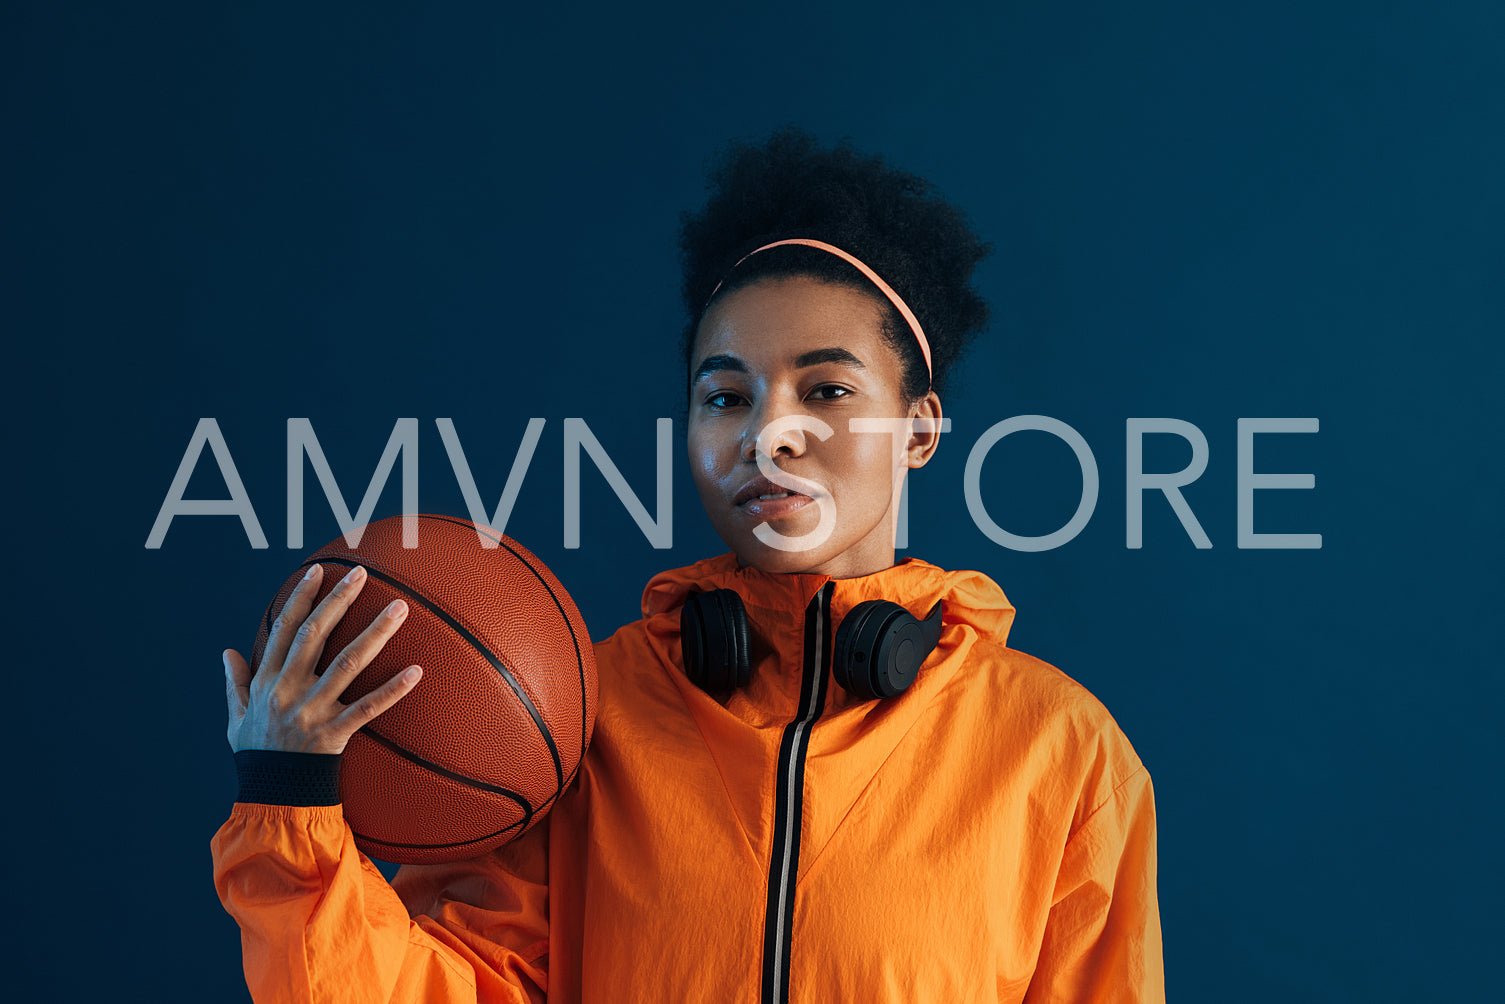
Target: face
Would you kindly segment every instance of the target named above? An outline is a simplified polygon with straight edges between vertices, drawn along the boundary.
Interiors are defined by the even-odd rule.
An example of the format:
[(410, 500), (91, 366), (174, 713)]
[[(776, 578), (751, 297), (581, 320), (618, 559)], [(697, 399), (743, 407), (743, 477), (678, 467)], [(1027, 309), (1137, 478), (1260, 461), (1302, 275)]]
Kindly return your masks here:
[[(911, 407), (901, 398), (901, 360), (882, 335), (882, 313), (875, 299), (855, 289), (799, 276), (759, 281), (724, 296), (701, 320), (692, 354), (688, 430), (689, 455), (696, 487), (714, 528), (743, 564), (774, 572), (818, 572), (841, 578), (867, 574), (892, 566), (899, 491), (907, 470), (927, 463), (938, 441), (940, 402), (934, 392)], [(788, 490), (788, 498), (758, 498)], [(918, 415), (932, 423), (901, 421)]]

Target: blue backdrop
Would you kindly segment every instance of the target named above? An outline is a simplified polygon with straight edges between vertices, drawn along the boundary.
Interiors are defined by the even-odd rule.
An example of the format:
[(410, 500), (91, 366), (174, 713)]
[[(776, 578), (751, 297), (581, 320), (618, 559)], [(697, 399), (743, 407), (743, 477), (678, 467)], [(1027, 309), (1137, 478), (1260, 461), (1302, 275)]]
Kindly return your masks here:
[[(8, 3), (0, 11), (6, 388), (7, 668), (6, 983), (30, 999), (91, 1000), (139, 988), (152, 1000), (243, 1000), (238, 933), (211, 888), (208, 842), (234, 798), (219, 649), (249, 649), (263, 604), (301, 555), (286, 546), (285, 421), (308, 417), (353, 508), (398, 417), (420, 420), (421, 510), (465, 513), (434, 419), (452, 418), (487, 504), (495, 506), (529, 417), (547, 420), (508, 529), (558, 572), (598, 636), (632, 619), (651, 573), (719, 552), (684, 467), (675, 232), (679, 213), (702, 198), (704, 159), (720, 142), (796, 121), (830, 141), (845, 136), (933, 180), (997, 246), (979, 276), (997, 318), (945, 401), (955, 430), (912, 485), (910, 551), (945, 567), (982, 568), (1019, 608), (1013, 645), (1061, 666), (1107, 704), (1155, 776), (1167, 985), (1179, 1001), (1473, 1000), (1498, 983), (1485, 951), (1499, 940), (1501, 495), (1499, 390), (1505, 310), (1505, 8), (1490, 1), (1380, 4), (1279, 0), (1253, 6), (1153, 0), (1143, 3), (707, 6), (670, 11), (633, 6), (303, 5)], [(1103, 485), (1092, 521), (1070, 544), (1038, 554), (999, 548), (973, 524), (962, 496), (967, 450), (994, 422), (1023, 413), (1067, 421), (1092, 447)], [(588, 461), (581, 547), (563, 547), (562, 424), (582, 417), (651, 510), (655, 418), (676, 417), (672, 550), (654, 550)], [(1210, 464), (1185, 495), (1214, 546), (1197, 550), (1161, 496), (1146, 496), (1143, 548), (1125, 547), (1125, 421), (1177, 417), (1207, 434)], [(1075, 458), (1059, 440), (1029, 432), (993, 448), (979, 486), (993, 518), (1017, 534), (1043, 534), (1067, 521), (1082, 487)], [(178, 517), (157, 550), (143, 546), (197, 422), (216, 418), (271, 545), (254, 551), (234, 518)], [(1320, 433), (1259, 437), (1256, 470), (1315, 474), (1314, 490), (1257, 492), (1256, 530), (1322, 533), (1316, 551), (1237, 548), (1237, 419), (1317, 417)], [(336, 535), (335, 517), (310, 477), (305, 551)], [(1161, 435), (1146, 443), (1148, 470), (1178, 471), (1192, 455), (1184, 441)], [(206, 452), (187, 495), (222, 499), (226, 490)], [(376, 515), (400, 511), (394, 479)]]

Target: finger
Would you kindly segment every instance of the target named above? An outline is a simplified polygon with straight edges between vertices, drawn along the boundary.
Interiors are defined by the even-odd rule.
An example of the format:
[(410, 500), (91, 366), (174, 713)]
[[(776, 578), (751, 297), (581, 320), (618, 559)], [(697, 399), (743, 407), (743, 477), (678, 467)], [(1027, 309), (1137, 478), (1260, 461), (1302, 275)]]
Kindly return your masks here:
[(270, 672), (275, 673), (280, 671), (285, 657), (297, 630), (306, 618), (316, 596), (322, 576), (322, 566), (315, 562), (307, 571), (285, 603), (274, 623), (260, 666), (271, 667)]
[(391, 602), (375, 619), (332, 660), (310, 692), (310, 698), (333, 701), (343, 692), (360, 672), (367, 667), (403, 622), (408, 612), (408, 605), (403, 599), (396, 599)]
[(412, 690), (422, 676), (422, 668), (415, 665), (407, 668), (370, 693), (350, 705), (333, 720), (332, 726), (345, 740), (389, 708)]
[(252, 677), (252, 673), (245, 659), (234, 649), (227, 649), (222, 652), (222, 661), (225, 671), (228, 708), (231, 726), (237, 724), (244, 715), (249, 702), (249, 685)]
[(367, 576), (364, 567), (356, 566), (341, 580), (296, 629), (291, 645), (283, 664), (284, 670), (292, 670), (297, 675), (311, 678), (329, 633), (339, 621), (361, 590)]
[(236, 735), (244, 719), (249, 700), (249, 684), (252, 673), (244, 658), (236, 650), (227, 649), (222, 652), (222, 662), (225, 668), (228, 711), (227, 736), (233, 750), (236, 744)]

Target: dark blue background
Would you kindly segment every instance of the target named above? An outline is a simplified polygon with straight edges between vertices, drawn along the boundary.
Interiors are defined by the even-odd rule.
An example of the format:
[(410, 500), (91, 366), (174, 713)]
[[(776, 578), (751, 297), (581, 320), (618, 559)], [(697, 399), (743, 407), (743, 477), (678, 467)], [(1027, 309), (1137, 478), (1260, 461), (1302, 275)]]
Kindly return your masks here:
[[(708, 5), (680, 10), (522, 6), (295, 5), (7, 3), (0, 11), (7, 468), (6, 759), (8, 770), (6, 985), (37, 999), (90, 1000), (144, 987), (155, 1000), (241, 1000), (238, 933), (211, 888), (208, 842), (234, 797), (218, 650), (248, 647), (263, 603), (300, 555), (285, 548), (284, 421), (309, 417), (353, 507), (398, 416), (422, 421), (421, 509), (464, 513), (433, 419), (453, 418), (488, 506), (495, 505), (528, 417), (549, 420), (508, 529), (565, 581), (599, 636), (634, 618), (648, 576), (722, 550), (704, 520), (676, 437), (673, 551), (652, 550), (587, 461), (583, 546), (562, 548), (562, 419), (582, 416), (650, 506), (654, 418), (679, 415), (677, 213), (701, 199), (704, 159), (718, 143), (796, 120), (831, 141), (844, 135), (935, 181), (998, 247), (979, 275), (997, 320), (945, 401), (956, 431), (913, 483), (911, 554), (993, 575), (1019, 609), (1013, 644), (1063, 667), (1108, 705), (1154, 774), (1160, 823), (1160, 886), (1169, 992), (1176, 1001), (1470, 1000), (1498, 981), (1487, 957), (1499, 938), (1501, 490), (1498, 392), (1505, 288), (1505, 9), (1493, 3), (1149, 3), (842, 5)], [(1038, 555), (1001, 550), (973, 526), (961, 497), (966, 449), (996, 420), (1031, 412), (1066, 420), (1092, 444), (1104, 486), (1093, 522), (1070, 545)], [(1143, 550), (1124, 546), (1124, 420), (1161, 415), (1195, 422), (1209, 437), (1211, 465), (1185, 493), (1216, 546), (1196, 551), (1159, 496), (1147, 498)], [(142, 546), (199, 417), (217, 417), (273, 547), (255, 552), (230, 518), (178, 518), (159, 551)], [(995, 448), (982, 482), (994, 518), (1017, 533), (1044, 533), (1066, 521), (1079, 491), (1075, 462), (1061, 443), (1030, 433)], [(1236, 548), (1235, 421), (1257, 416), (1319, 417), (1319, 435), (1261, 437), (1258, 469), (1315, 473), (1315, 491), (1259, 493), (1258, 530), (1323, 533), (1318, 552)], [(307, 549), (338, 532), (310, 479)], [(1186, 445), (1162, 436), (1146, 452), (1152, 471), (1184, 466)], [(189, 497), (224, 496), (207, 461)], [(378, 515), (399, 509), (394, 481)]]

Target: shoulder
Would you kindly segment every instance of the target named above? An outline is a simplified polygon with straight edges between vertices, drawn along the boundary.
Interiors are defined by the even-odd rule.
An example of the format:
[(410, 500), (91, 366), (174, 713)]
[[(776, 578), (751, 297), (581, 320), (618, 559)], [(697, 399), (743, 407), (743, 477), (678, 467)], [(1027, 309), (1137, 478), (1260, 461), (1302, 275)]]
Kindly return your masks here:
[(599, 685), (598, 726), (604, 716), (609, 721), (625, 715), (641, 720), (646, 714), (651, 721), (676, 712), (683, 703), (680, 684), (684, 675), (677, 670), (679, 655), (679, 625), (677, 615), (657, 614), (624, 624), (609, 636), (593, 643)]
[(1073, 796), (1073, 830), (1112, 798), (1117, 791), (1148, 772), (1130, 741), (1107, 707), (1080, 682), (1050, 663), (984, 636), (979, 638), (967, 654), (965, 669), (954, 678), (960, 696), (975, 713), (986, 714), (993, 739), (1016, 753), (1047, 786)]
[(677, 656), (679, 645), (679, 623), (677, 615), (657, 614), (626, 623), (610, 635), (593, 643), (598, 671), (604, 678), (620, 679), (639, 676), (661, 676), (664, 668), (673, 664)]

